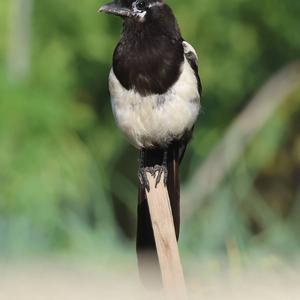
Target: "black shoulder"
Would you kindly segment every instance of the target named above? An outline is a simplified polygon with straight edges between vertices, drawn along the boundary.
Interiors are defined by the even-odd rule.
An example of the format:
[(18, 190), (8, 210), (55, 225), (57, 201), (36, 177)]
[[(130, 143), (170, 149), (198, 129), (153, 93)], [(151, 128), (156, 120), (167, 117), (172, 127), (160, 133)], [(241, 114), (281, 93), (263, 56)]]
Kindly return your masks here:
[(150, 11), (149, 16), (149, 23), (151, 23), (154, 28), (158, 31), (172, 39), (174, 41), (178, 42), (182, 42), (183, 40), (178, 23), (174, 14), (171, 8), (167, 4), (163, 3), (162, 5), (156, 6)]
[(184, 54), (190, 65), (194, 71), (196, 77), (198, 82), (198, 88), (200, 96), (201, 96), (202, 92), (202, 85), (201, 80), (199, 74), (198, 62), (198, 58), (197, 54), (195, 50), (190, 44), (185, 41), (182, 42), (182, 43), (184, 51)]

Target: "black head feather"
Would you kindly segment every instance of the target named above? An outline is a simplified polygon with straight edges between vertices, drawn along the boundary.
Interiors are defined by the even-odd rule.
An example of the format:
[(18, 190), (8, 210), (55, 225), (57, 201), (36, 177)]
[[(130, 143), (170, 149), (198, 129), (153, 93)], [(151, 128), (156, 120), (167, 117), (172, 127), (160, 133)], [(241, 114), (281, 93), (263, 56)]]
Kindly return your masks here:
[(170, 8), (165, 4), (150, 7), (144, 22), (140, 22), (134, 18), (125, 18), (122, 37), (114, 53), (113, 62), (113, 69), (115, 74), (123, 86), (127, 89), (134, 89), (142, 95), (157, 94), (163, 94), (173, 85), (180, 75), (180, 68), (184, 58), (182, 42), (183, 41), (175, 18)]
[(150, 5), (151, 4), (160, 2), (161, 4), (162, 2), (162, 0), (138, 0), (140, 1), (134, 0), (119, 0), (120, 4), (128, 8), (132, 7), (132, 4), (135, 2), (144, 2), (146, 7)]

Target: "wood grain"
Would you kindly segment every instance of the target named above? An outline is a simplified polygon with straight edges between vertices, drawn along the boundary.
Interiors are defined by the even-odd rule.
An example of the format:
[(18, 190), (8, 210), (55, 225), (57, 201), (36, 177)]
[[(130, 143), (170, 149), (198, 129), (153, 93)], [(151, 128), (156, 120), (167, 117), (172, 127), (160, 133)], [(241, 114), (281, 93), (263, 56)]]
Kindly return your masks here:
[(150, 192), (147, 192), (147, 197), (148, 203), (155, 239), (164, 288), (168, 299), (187, 299), (187, 295), (184, 277), (175, 232), (172, 214), (168, 192), (162, 181), (155, 187), (155, 178), (150, 173), (146, 173), (150, 184)]

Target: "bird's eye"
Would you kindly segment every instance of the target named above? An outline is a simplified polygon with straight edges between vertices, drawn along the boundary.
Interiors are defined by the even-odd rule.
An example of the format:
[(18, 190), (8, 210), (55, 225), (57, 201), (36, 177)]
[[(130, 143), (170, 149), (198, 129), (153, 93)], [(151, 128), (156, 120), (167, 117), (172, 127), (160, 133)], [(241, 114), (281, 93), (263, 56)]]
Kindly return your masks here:
[(138, 10), (144, 10), (146, 6), (146, 5), (145, 1), (141, 1), (137, 2), (136, 6)]

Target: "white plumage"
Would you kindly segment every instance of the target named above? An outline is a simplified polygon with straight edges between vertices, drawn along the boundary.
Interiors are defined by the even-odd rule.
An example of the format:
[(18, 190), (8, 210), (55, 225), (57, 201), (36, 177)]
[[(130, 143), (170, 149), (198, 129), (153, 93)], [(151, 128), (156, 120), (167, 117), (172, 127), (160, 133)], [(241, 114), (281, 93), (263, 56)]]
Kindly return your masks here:
[[(134, 90), (127, 90), (122, 86), (112, 70), (109, 77), (109, 88), (111, 96), (112, 107), (115, 118), (118, 125), (131, 143), (137, 148), (150, 147), (156, 145), (165, 146), (173, 140), (181, 138), (186, 131), (192, 128), (197, 118), (200, 107), (200, 96), (198, 90), (198, 83), (194, 71), (185, 57), (181, 67), (181, 73), (178, 80), (175, 83), (165, 94), (160, 95), (156, 94), (143, 97)], [(197, 56), (193, 47), (186, 42), (183, 43), (185, 53), (192, 52)]]

